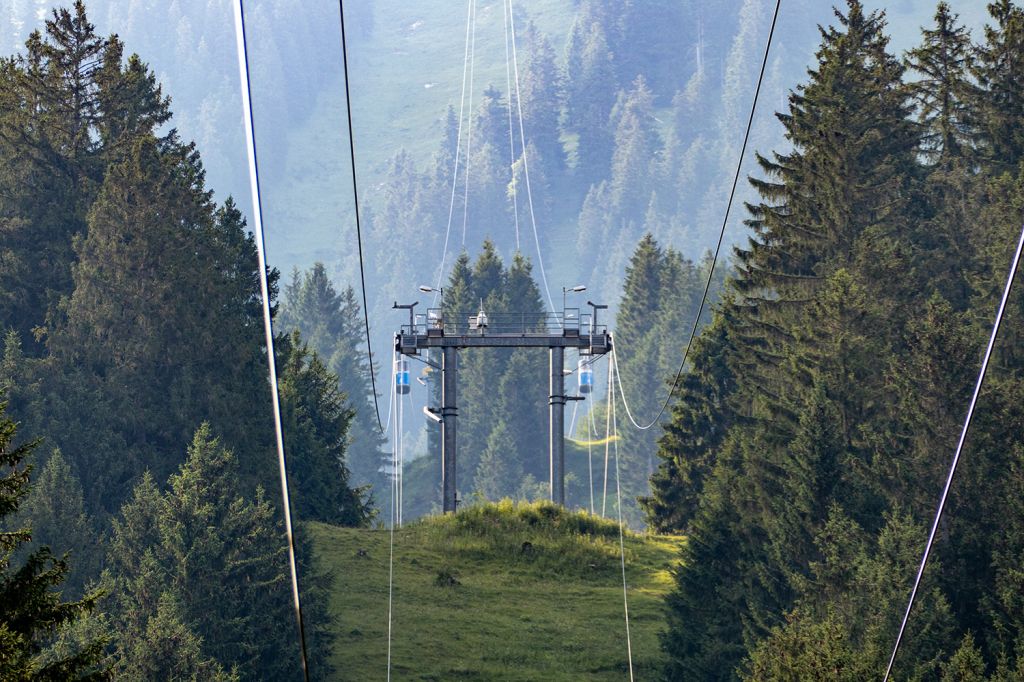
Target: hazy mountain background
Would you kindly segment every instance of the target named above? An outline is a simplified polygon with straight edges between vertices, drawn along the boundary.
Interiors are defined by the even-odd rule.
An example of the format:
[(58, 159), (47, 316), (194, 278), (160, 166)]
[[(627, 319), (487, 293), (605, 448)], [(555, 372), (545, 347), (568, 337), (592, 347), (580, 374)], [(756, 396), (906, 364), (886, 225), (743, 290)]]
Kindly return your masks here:
[[(570, 119), (562, 118), (560, 143), (568, 165), (555, 177), (544, 178), (537, 160), (533, 191), (538, 210), (538, 232), (552, 298), (559, 305), (559, 286), (586, 283), (589, 298), (617, 305), (626, 261), (644, 231), (653, 231), (660, 242), (695, 260), (715, 243), (774, 4), (766, 0), (658, 0), (619, 3), (537, 0), (515, 5), (520, 66), (532, 59), (530, 48), (546, 38), (565, 84), (580, 84), (578, 75), (565, 72), (575, 26), (595, 7), (604, 7), (609, 32), (619, 31), (617, 54), (609, 50), (612, 73), (574, 96), (612, 103), (642, 74), (651, 93), (652, 158), (674, 153), (684, 156), (671, 162), (685, 170), (657, 178), (634, 174), (624, 192), (631, 197), (612, 220), (588, 229), (587, 196), (613, 173), (608, 167), (583, 167)], [(468, 4), (448, 1), (352, 0), (346, 3), (353, 111), (360, 189), (366, 215), (367, 286), (376, 355), (386, 372), (391, 334), (402, 319), (390, 310), (391, 303), (425, 298), (415, 287), (437, 281), (451, 184), (450, 159), (444, 159), (446, 110), (459, 107)], [(337, 3), (264, 0), (246, 2), (258, 144), (262, 164), (268, 257), (284, 274), (321, 260), (339, 287), (358, 283)], [(116, 33), (148, 62), (173, 102), (175, 127), (200, 147), (209, 183), (219, 201), (232, 194), (246, 214), (250, 206), (241, 114), (232, 4), (224, 0), (92, 0), (87, 6), (100, 34)], [(744, 172), (751, 172), (752, 152), (786, 148), (773, 114), (784, 106), (786, 92), (803, 78), (819, 39), (816, 25), (834, 20), (829, 3), (816, 0), (784, 0)], [(473, 99), (466, 112), (478, 112), (489, 84), (505, 93), (504, 17), (500, 3), (481, 0), (476, 6)], [(508, 263), (515, 247), (510, 206), (484, 208), (473, 204), (481, 171), (470, 170), (473, 210), (464, 245), (472, 253), (490, 236)], [(5, 0), (0, 15), (0, 47), (5, 55), (21, 51), (29, 33), (41, 27), (49, 6), (48, 0)], [(935, 10), (931, 0), (866, 3), (870, 9), (885, 6), (894, 52), (915, 45)], [(952, 3), (975, 34), (984, 21), (984, 2)], [(520, 178), (521, 247), (536, 265), (537, 246), (528, 225)], [(733, 244), (745, 238), (743, 210), (734, 210), (726, 239)], [(463, 247), (458, 202), (446, 269)], [(648, 185), (657, 190), (662, 213), (652, 219)], [(397, 206), (414, 205), (403, 221), (391, 220)], [(675, 94), (690, 91), (685, 108), (672, 107)], [(683, 347), (686, 328), (669, 341)], [(407, 197), (396, 188), (419, 182)], [(753, 198), (744, 182), (739, 198)], [(607, 213), (596, 200), (590, 212)]]

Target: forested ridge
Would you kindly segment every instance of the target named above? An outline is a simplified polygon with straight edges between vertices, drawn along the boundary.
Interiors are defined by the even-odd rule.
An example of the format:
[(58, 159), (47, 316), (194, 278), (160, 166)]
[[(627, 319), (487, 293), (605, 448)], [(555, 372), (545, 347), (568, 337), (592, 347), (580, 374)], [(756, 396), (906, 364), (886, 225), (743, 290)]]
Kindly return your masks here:
[[(1008, 0), (991, 3), (986, 31), (972, 39), (948, 4), (941, 2), (918, 47), (899, 57), (888, 52), (884, 15), (850, 0), (822, 32), (817, 62), (777, 116), (793, 149), (758, 155), (760, 171), (751, 179), (762, 200), (748, 206), (751, 241), (736, 249), (736, 271), (694, 353), (659, 449), (660, 465), (645, 507), (653, 527), (689, 534), (668, 606), (669, 626), (662, 643), (673, 660), (665, 674), (672, 679), (872, 679), (884, 672), (949, 464), (1024, 215), (1024, 92), (1019, 77), (1024, 60), (1024, 10)], [(1022, 483), (1020, 325), (1024, 295), (1018, 286), (1010, 302), (960, 470), (895, 670), (896, 679), (1019, 679), (1024, 672), (1020, 563), (1024, 550), (1020, 495)]]
[[(181, 140), (171, 123), (170, 101), (142, 59), (126, 55), (118, 37), (99, 35), (79, 1), (72, 8), (54, 10), (43, 31), (33, 33), (21, 55), (0, 60), (0, 322), (6, 334), (0, 376), (4, 410), (0, 442), (5, 467), (0, 512), (4, 516), (0, 677), (10, 679), (274, 679), (293, 679), (300, 673), (273, 446), (255, 242), (232, 199), (214, 203), (196, 146)], [(322, 361), (298, 332), (280, 334), (275, 343), (295, 509), (300, 518), (362, 527), (374, 516), (367, 490), (350, 484), (345, 452), (355, 421), (350, 399), (327, 364), (344, 369), (355, 351)], [(315, 565), (311, 546), (300, 525), (298, 539), (303, 590), (312, 601), (304, 611), (315, 678), (329, 679), (330, 619), (321, 595), (331, 576)], [(332, 298), (338, 317), (360, 315)], [(308, 329), (315, 341), (333, 330)], [(267, 273), (276, 298), (278, 273)]]
[[(429, 162), (405, 149), (392, 156), (367, 200), (368, 268), (386, 284), (370, 287), (370, 312), (425, 283), (443, 285), (442, 312), (541, 315), (550, 304), (534, 253), (557, 249), (551, 293), (580, 274), (611, 310), (623, 390), (616, 398), (623, 515), (632, 528), (686, 535), (664, 610), (664, 679), (875, 679), (886, 667), (1024, 216), (1024, 11), (1011, 0), (991, 2), (985, 29), (971, 34), (948, 4), (939, 3), (917, 46), (899, 55), (890, 46), (885, 13), (848, 0), (820, 30), (814, 63), (797, 85), (786, 82), (800, 54), (770, 53), (767, 92), (793, 87), (771, 124), (782, 137), (758, 123), (746, 216), (749, 237), (715, 267), (708, 307), (679, 383), (672, 381), (713, 262), (703, 249), (738, 151), (728, 133), (743, 126), (744, 90), (770, 17), (763, 2), (628, 3), (582, 0), (574, 7), (563, 48), (517, 7), (525, 144), (509, 135), (511, 94), (492, 84), (466, 109), (476, 142), (466, 150), (454, 104), (440, 123)], [(177, 132), (169, 97), (146, 62), (91, 24), (83, 2), (53, 12), (16, 55), (0, 59), (0, 417), (0, 678), (291, 679), (300, 676), (267, 379), (256, 243), (234, 198), (215, 199), (198, 148)], [(347, 526), (368, 534), (387, 508), (393, 447), (379, 432), (370, 375), (391, 363), (382, 345), (369, 357), (351, 257), (335, 254), (282, 275), (269, 269), (280, 399), (313, 678), (363, 677), (363, 672), (332, 669), (332, 647), (364, 636), (304, 522)], [(1024, 291), (1011, 299), (958, 477), (894, 674), (895, 679), (1024, 680), (1024, 468), (1021, 337)], [(547, 392), (544, 354), (494, 348), (460, 358), (459, 500), (495, 525), (508, 521), (484, 502), (547, 497)], [(406, 470), (407, 519), (438, 510), (438, 428), (413, 428), (422, 457)], [(598, 390), (580, 409), (571, 434), (579, 443), (601, 437), (610, 406)], [(567, 443), (569, 507), (588, 507), (587, 448)], [(662, 430), (631, 430), (623, 413), (653, 416), (667, 397), (671, 408)], [(415, 369), (433, 406), (441, 389), (430, 356)], [(447, 215), (456, 215), (444, 273), (436, 272)], [(272, 121), (308, 115), (292, 102), (277, 103)], [(326, 82), (311, 71), (289, 88), (312, 93)], [(536, 252), (528, 216), (534, 209), (543, 228)], [(523, 196), (527, 156), (537, 204)], [(364, 38), (375, 30), (370, 14), (356, 17)], [(526, 562), (529, 542), (505, 550)], [(799, 15), (813, 4), (796, 0), (785, 11)]]

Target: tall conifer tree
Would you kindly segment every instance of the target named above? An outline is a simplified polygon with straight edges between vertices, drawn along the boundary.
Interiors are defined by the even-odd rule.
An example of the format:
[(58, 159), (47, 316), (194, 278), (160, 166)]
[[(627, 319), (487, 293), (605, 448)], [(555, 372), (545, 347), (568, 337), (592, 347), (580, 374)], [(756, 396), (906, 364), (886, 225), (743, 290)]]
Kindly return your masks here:
[(39, 441), (17, 442), (17, 426), (6, 414), (6, 403), (0, 403), (0, 464), (4, 473), (0, 480), (0, 521), (4, 522), (0, 535), (0, 652), (0, 677), (11, 680), (34, 679), (99, 680), (109, 678), (101, 664), (105, 642), (97, 639), (69, 656), (47, 661), (40, 656), (49, 637), (88, 615), (95, 607), (99, 594), (94, 591), (79, 601), (66, 602), (56, 588), (63, 583), (69, 572), (68, 560), (54, 556), (47, 547), (40, 547), (29, 554), (22, 565), (12, 563), (13, 554), (33, 537), (31, 528), (9, 526), (29, 491), (29, 470), (25, 462)]

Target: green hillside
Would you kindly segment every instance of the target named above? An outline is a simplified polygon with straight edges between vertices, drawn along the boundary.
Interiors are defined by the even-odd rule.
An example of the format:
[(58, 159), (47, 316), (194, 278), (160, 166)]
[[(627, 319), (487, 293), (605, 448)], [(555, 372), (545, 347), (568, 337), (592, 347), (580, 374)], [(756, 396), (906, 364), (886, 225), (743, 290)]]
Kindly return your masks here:
[[(623, 679), (627, 666), (617, 525), (582, 513), (570, 513), (545, 503), (516, 505), (508, 501), (493, 505), (474, 506), (448, 517), (432, 516), (395, 532), (392, 671), (395, 679), (438, 680), (539, 680)], [(330, 606), (338, 633), (333, 660), (341, 679), (383, 679), (386, 666), (389, 532), (313, 524), (313, 534), (321, 562), (335, 574)], [(662, 661), (657, 634), (663, 629), (662, 598), (671, 586), (670, 569), (684, 540), (677, 536), (645, 536), (629, 534), (625, 540), (634, 668), (638, 679), (653, 679)]]

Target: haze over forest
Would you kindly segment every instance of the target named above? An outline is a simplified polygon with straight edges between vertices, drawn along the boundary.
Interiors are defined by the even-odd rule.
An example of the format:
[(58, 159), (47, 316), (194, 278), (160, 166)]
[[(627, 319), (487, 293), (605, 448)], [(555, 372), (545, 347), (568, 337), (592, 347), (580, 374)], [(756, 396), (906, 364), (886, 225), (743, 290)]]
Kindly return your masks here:
[[(1024, 207), (1024, 13), (1013, 0), (979, 3), (784, 0), (762, 78), (758, 76), (775, 4), (764, 0), (346, 2), (367, 288), (360, 291), (336, 4), (278, 0), (245, 3), (266, 229), (267, 272), (256, 258), (231, 3), (94, 0), (56, 8), (37, 0), (7, 0), (0, 16), (0, 276), (0, 647), (0, 679), (31, 679), (64, 670), (74, 679), (292, 679), (298, 672), (289, 583), (302, 593), (313, 678), (375, 677), (391, 661), (392, 624), (400, 639), (394, 671), (436, 679), (495, 676), (497, 670), (579, 677), (693, 679), (872, 679), (885, 669), (1003, 286)], [(893, 679), (1024, 680), (1024, 511), (1023, 292), (1017, 287), (1008, 303), (976, 419)], [(461, 325), (479, 309), (534, 320), (563, 306), (603, 301), (616, 353), (598, 358), (596, 390), (567, 411), (565, 508), (548, 502), (548, 358), (523, 347), (459, 352), (458, 513), (440, 515), (440, 427), (420, 412), (440, 403), (439, 357), (427, 352), (413, 364), (412, 396), (391, 402), (393, 333), (406, 318), (390, 306), (418, 299)], [(637, 604), (637, 657), (588, 633), (589, 618), (618, 622), (622, 596)], [(584, 603), (579, 622), (565, 623), (555, 599), (523, 596), (524, 581)], [(466, 627), (473, 642), (457, 654), (410, 662), (415, 647), (448, 645)], [(718, 262), (711, 257), (738, 160), (740, 184)], [(277, 435), (289, 455), (290, 505), (279, 498)], [(573, 351), (566, 360), (572, 394), (589, 358)], [(532, 619), (566, 637), (527, 638), (516, 633)], [(740, 149), (756, 83), (761, 90), (745, 156)], [(287, 544), (283, 516), (296, 515), (295, 544)], [(279, 373), (276, 387), (266, 380), (268, 352)], [(372, 329), (373, 362), (365, 344), (364, 311)], [(463, 605), (505, 607), (500, 618)], [(277, 335), (264, 338), (264, 304)]]
[[(555, 307), (560, 286), (588, 285), (586, 297), (618, 307), (626, 259), (645, 231), (694, 261), (714, 246), (756, 78), (759, 58), (770, 20), (770, 6), (762, 0), (642, 2), (620, 18), (631, 25), (614, 46), (608, 76), (580, 85), (605, 121), (639, 74), (648, 81), (652, 139), (644, 152), (657, 159), (676, 153), (676, 170), (635, 172), (624, 191), (631, 199), (600, 224), (588, 224), (585, 203), (589, 189), (611, 178), (610, 160), (573, 158), (576, 135), (563, 119), (557, 137), (570, 166), (548, 173), (534, 189), (539, 210), (538, 233)], [(435, 168), (444, 146), (447, 107), (459, 108), (467, 9), (455, 2), (348, 2), (353, 110), (361, 199), (369, 214), (367, 285), (374, 347), (385, 369), (392, 335), (402, 320), (390, 309), (392, 302), (431, 301), (415, 288), (436, 283), (447, 221), (452, 152)], [(296, 0), (258, 0), (248, 6), (257, 141), (264, 174), (264, 201), (269, 262), (284, 274), (322, 262), (339, 289), (358, 284), (358, 259), (350, 244), (354, 233), (337, 7), (330, 3), (303, 3)], [(129, 51), (139, 51), (173, 101), (175, 127), (202, 152), (208, 185), (219, 199), (232, 195), (245, 213), (250, 205), (231, 10), (228, 5), (194, 0), (94, 0), (89, 13), (103, 33), (118, 33)], [(782, 132), (772, 116), (812, 62), (818, 39), (816, 26), (833, 20), (829, 2), (791, 0), (782, 12), (744, 170), (752, 173), (751, 152), (785, 148)], [(489, 237), (507, 261), (515, 250), (512, 210), (504, 195), (510, 180), (484, 156), (471, 159), (469, 224), (462, 244), (461, 198), (464, 175), (460, 174), (448, 266), (463, 246), (473, 255)], [(537, 44), (526, 25), (535, 22), (559, 82), (523, 86), (543, 89), (541, 104), (563, 107), (566, 61), (580, 8), (574, 0), (546, 0), (516, 5), (519, 51), (527, 72)], [(506, 97), (503, 22), (499, 4), (484, 2), (478, 7), (474, 98), (466, 111), (478, 112), (490, 86)], [(44, 0), (12, 0), (0, 18), (2, 54), (16, 53), (50, 8)], [(894, 51), (912, 46), (935, 8), (928, 0), (902, 0), (885, 6)], [(527, 222), (520, 177), (521, 249), (535, 263), (538, 252)], [(956, 7), (965, 25), (977, 30), (986, 16), (981, 2)], [(743, 211), (735, 210), (726, 233), (727, 245), (744, 241)], [(682, 350), (686, 330), (679, 328), (669, 340), (671, 354)], [(416, 457), (426, 453), (426, 443), (418, 429), (410, 435)], [(662, 203), (656, 220), (647, 213), (653, 191)], [(738, 199), (753, 200), (753, 190), (741, 182)], [(684, 90), (690, 100), (673, 108), (672, 98)], [(536, 144), (530, 118), (528, 101), (526, 137)], [(428, 176), (447, 172), (445, 182), (425, 182)], [(557, 153), (541, 148), (538, 165)], [(605, 242), (610, 229), (614, 247)]]

